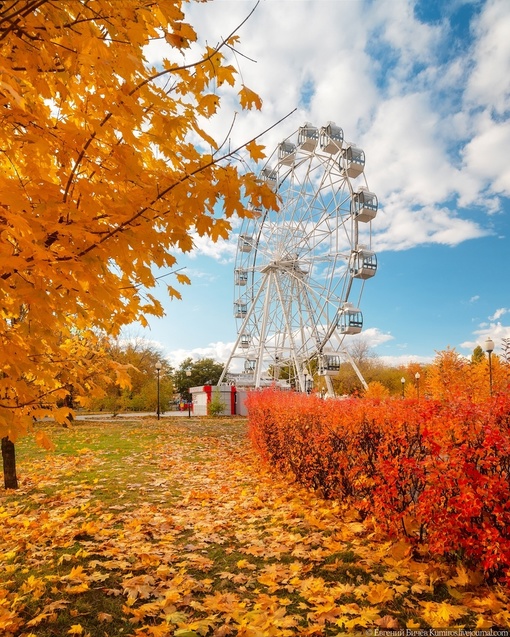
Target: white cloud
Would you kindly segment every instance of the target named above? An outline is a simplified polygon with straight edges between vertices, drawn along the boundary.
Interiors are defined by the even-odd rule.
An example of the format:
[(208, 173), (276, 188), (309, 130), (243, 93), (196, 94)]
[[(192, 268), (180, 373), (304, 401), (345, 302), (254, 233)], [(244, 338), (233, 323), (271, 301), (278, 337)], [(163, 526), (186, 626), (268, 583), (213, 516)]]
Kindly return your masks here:
[(490, 321), (495, 321), (499, 320), (499, 319), (510, 311), (508, 308), (498, 308), (492, 316), (488, 316)]
[(188, 253), (189, 259), (195, 259), (201, 256), (207, 256), (223, 264), (233, 262), (236, 254), (237, 244), (233, 238), (227, 239), (229, 240), (220, 239), (216, 242), (212, 241), (209, 237), (203, 236), (199, 236), (196, 232), (192, 235), (194, 247), (192, 252)]
[(477, 133), (465, 147), (462, 153), (466, 171), (480, 190), (489, 188), (492, 193), (510, 196), (510, 165), (508, 161), (508, 150), (510, 143), (510, 121), (495, 122), (486, 111), (477, 121), (479, 129)]
[(474, 332), (475, 339), (471, 340), (465, 341), (460, 344), (460, 347), (471, 351), (478, 346), (485, 348), (485, 342), (487, 338), (491, 338), (495, 345), (494, 353), (498, 354), (502, 352), (502, 341), (510, 339), (510, 326), (505, 326), (500, 323), (496, 323), (489, 326), (484, 326)]
[(423, 356), (408, 354), (403, 355), (393, 356), (382, 355), (377, 358), (386, 365), (392, 367), (405, 367), (411, 363), (415, 363), (428, 364), (432, 362), (434, 358), (433, 356)]
[(474, 68), (467, 81), (466, 100), (478, 106), (484, 106), (494, 110), (499, 115), (503, 115), (508, 111), (510, 104), (510, 85), (508, 71), (510, 67), (510, 5), (507, 0), (488, 0), (484, 4), (480, 19), (477, 24), (473, 34), (475, 45), (473, 60)]
[(480, 296), (478, 295), (473, 295), (469, 300), (470, 303), (473, 303), (479, 300), (480, 298)]
[(510, 308), (500, 308), (495, 311), (493, 315), (488, 317), (489, 322), (483, 322), (479, 324), (477, 329), (473, 333), (474, 339), (463, 342), (460, 347), (472, 350), (478, 345), (484, 349), (484, 345), (487, 338), (490, 338), (494, 341), (496, 353), (501, 352), (503, 339), (510, 339), (510, 325), (503, 325), (500, 319), (504, 316), (510, 314)]
[(437, 132), (440, 122), (439, 114), (432, 112), (428, 94), (416, 94), (394, 97), (381, 103), (370, 129), (366, 134), (367, 170), (370, 185), (383, 202), (398, 193), (407, 205), (430, 205), (443, 201), (453, 193), (456, 179), (456, 171), (449, 163), (445, 155), (444, 141), (439, 142)]
[(173, 350), (167, 354), (166, 358), (173, 367), (178, 367), (185, 359), (190, 357), (195, 360), (199, 360), (205, 358), (212, 358), (216, 361), (225, 364), (232, 351), (235, 342), (225, 343), (220, 341), (211, 343), (204, 347), (199, 347), (188, 349), (183, 348)]
[(373, 246), (377, 252), (388, 250), (406, 250), (421, 244), (435, 243), (453, 246), (467, 240), (481, 237), (487, 235), (488, 231), (483, 229), (475, 222), (460, 218), (447, 208), (436, 208), (428, 205), (414, 211), (407, 208), (403, 199), (397, 196), (390, 198), (384, 209), (378, 214), (377, 222), (374, 226)]
[[(353, 342), (356, 340), (360, 340), (364, 342), (372, 349), (390, 341), (394, 340), (394, 338), (391, 334), (385, 333), (381, 331), (377, 328), (368, 328), (363, 330), (363, 332), (358, 335), (353, 335), (351, 338)], [(349, 340), (345, 344), (348, 349), (349, 347)]]

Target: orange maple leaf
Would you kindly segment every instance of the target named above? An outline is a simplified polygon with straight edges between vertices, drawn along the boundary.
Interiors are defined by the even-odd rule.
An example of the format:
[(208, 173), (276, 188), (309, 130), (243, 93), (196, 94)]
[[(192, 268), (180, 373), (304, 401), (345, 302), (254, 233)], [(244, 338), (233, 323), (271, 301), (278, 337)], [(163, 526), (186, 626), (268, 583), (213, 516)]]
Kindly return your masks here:
[(251, 159), (257, 161), (265, 158), (266, 156), (264, 152), (263, 153), (264, 146), (256, 144), (255, 140), (246, 145), (246, 148), (250, 154)]
[(262, 101), (258, 94), (253, 91), (244, 85), (240, 91), (239, 90), (240, 102), (243, 109), (251, 109), (254, 105), (257, 110), (261, 110), (262, 105)]

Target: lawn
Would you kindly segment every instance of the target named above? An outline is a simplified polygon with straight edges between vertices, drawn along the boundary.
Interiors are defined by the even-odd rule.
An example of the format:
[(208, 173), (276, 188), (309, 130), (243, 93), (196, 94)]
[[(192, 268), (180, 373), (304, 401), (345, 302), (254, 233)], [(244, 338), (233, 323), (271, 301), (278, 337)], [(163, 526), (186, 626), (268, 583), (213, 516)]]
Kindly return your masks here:
[(376, 520), (361, 521), (347, 503), (323, 500), (261, 467), (247, 440), (245, 419), (167, 419), (77, 423), (69, 430), (46, 424), (57, 449), (47, 452), (37, 448), (29, 437), (16, 443), (20, 490), (0, 493), (0, 635), (52, 637), (66, 635), (161, 637), (228, 636), (262, 637), (291, 635), (332, 636), (346, 633), (429, 634), (429, 628), (506, 629), (510, 624), (508, 588), (484, 583), (480, 574), (453, 560), (449, 562), (433, 560), (424, 547), (419, 551), (383, 536)]

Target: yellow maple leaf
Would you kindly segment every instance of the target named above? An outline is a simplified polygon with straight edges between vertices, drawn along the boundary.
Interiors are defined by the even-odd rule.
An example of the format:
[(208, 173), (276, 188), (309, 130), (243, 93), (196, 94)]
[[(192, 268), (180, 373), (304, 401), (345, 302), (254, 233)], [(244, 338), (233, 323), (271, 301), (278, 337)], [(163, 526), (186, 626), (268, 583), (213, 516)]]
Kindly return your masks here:
[(389, 615), (386, 615), (381, 618), (376, 620), (375, 624), (382, 628), (387, 629), (395, 629), (399, 628), (399, 623), (394, 617)]
[(74, 586), (69, 586), (71, 585), (66, 586), (64, 590), (68, 593), (71, 594), (80, 594), (89, 590), (89, 584), (85, 582)]
[(420, 604), (423, 608), (422, 616), (430, 626), (439, 627), (447, 627), (451, 626), (452, 622), (467, 614), (469, 611), (466, 607), (460, 606), (455, 606), (445, 602), (420, 602)]
[(246, 146), (251, 158), (256, 161), (263, 159), (266, 157), (265, 153), (263, 152), (264, 146), (262, 145), (258, 145), (255, 140), (246, 145)]
[(367, 600), (372, 604), (380, 604), (393, 600), (395, 593), (391, 588), (382, 582), (380, 583), (373, 584), (368, 587)]
[(74, 635), (82, 635), (84, 631), (83, 627), (79, 624), (76, 624), (71, 626), (71, 627), (67, 632), (67, 634)]
[(261, 110), (262, 105), (262, 101), (260, 97), (253, 91), (244, 85), (239, 92), (240, 99), (240, 103), (243, 109), (251, 109), (254, 105), (257, 110)]
[(216, 113), (220, 102), (220, 100), (218, 96), (214, 94), (208, 94), (203, 97), (200, 101), (197, 106), (197, 110), (202, 116), (209, 117)]
[(35, 435), (36, 444), (41, 447), (47, 450), (51, 450), (51, 451), (55, 450), (55, 446), (52, 441), (44, 431), (38, 430)]
[(231, 65), (224, 65), (217, 68), (216, 77), (216, 81), (219, 87), (225, 82), (231, 86), (235, 85), (235, 78), (236, 72), (235, 68)]
[(359, 616), (352, 619), (346, 620), (342, 618), (336, 621), (335, 623), (340, 626), (344, 625), (346, 629), (351, 630), (358, 627), (368, 627), (374, 624), (380, 617), (379, 613), (373, 609), (362, 609)]
[(172, 286), (168, 285), (167, 288), (168, 293), (171, 298), (182, 299), (182, 296), (178, 290), (177, 290)]
[(482, 615), (477, 616), (477, 621), (475, 627), (475, 628), (479, 630), (482, 629), (488, 629), (492, 627), (493, 626), (493, 622), (486, 618)]
[(177, 281), (181, 284), (190, 285), (191, 283), (191, 281), (187, 275), (177, 273), (179, 274), (176, 275)]

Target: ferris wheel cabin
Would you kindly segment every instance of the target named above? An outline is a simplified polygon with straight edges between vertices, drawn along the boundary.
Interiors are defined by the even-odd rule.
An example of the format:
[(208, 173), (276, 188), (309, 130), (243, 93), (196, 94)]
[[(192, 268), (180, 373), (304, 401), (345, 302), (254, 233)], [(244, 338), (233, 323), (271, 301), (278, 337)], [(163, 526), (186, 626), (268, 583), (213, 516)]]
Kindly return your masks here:
[(243, 301), (238, 301), (234, 303), (234, 314), (235, 318), (245, 318), (247, 314), (248, 309), (247, 307), (247, 303)]
[(298, 135), (298, 144), (302, 150), (308, 151), (310, 152), (314, 151), (316, 147), (319, 140), (319, 129), (307, 122), (304, 126), (299, 128)]
[(341, 164), (341, 168), (343, 168), (349, 177), (354, 178), (358, 177), (364, 170), (365, 162), (365, 155), (363, 150), (352, 144), (348, 144), (346, 148), (342, 152), (342, 157), (341, 162), (343, 161), (343, 165)]
[(278, 158), (281, 163), (287, 165), (293, 165), (295, 158), (297, 149), (296, 145), (288, 141), (283, 141), (285, 142), (281, 142), (278, 148)]
[(319, 364), (319, 375), (324, 376), (332, 376), (336, 374), (340, 369), (340, 356), (336, 355), (325, 355), (320, 358)]
[(353, 277), (365, 280), (374, 276), (377, 270), (377, 258), (375, 253), (364, 248), (360, 248), (351, 255), (351, 272)]
[(368, 191), (366, 188), (360, 187), (358, 191), (353, 196), (351, 203), (351, 212), (358, 221), (367, 222), (375, 218), (378, 210), (378, 201), (377, 196), (373, 193)]
[(268, 167), (266, 167), (261, 170), (261, 177), (274, 192), (277, 186), (277, 173), (275, 170)]
[(363, 325), (363, 317), (360, 309), (356, 308), (350, 303), (345, 303), (339, 311), (337, 326), (338, 329), (341, 334), (357, 334), (361, 332)]
[(320, 146), (323, 151), (332, 154), (334, 154), (341, 150), (344, 138), (342, 129), (333, 122), (329, 122), (327, 126), (321, 128), (320, 133)]
[(240, 340), (239, 343), (241, 348), (246, 349), (250, 347), (251, 340), (250, 335), (245, 333), (240, 336)]
[(253, 236), (249, 235), (241, 234), (238, 241), (238, 249), (240, 252), (249, 253), (251, 252), (253, 244)]
[(235, 284), (240, 286), (244, 286), (247, 284), (248, 278), (248, 271), (244, 269), (236, 269), (234, 272)]

